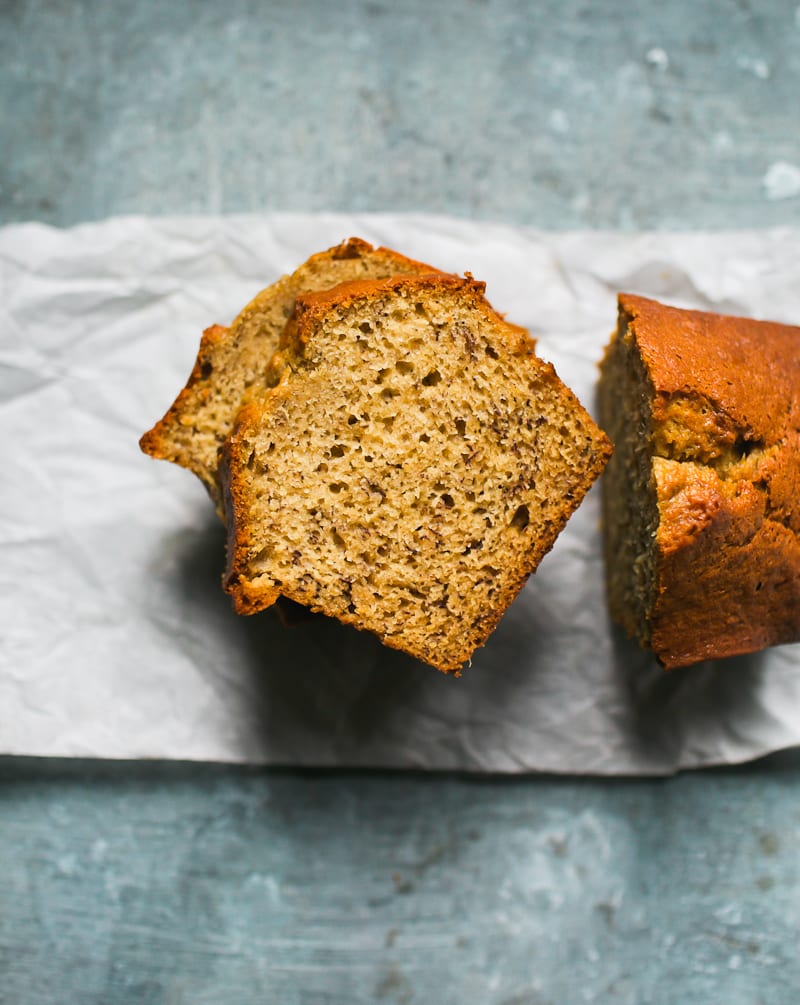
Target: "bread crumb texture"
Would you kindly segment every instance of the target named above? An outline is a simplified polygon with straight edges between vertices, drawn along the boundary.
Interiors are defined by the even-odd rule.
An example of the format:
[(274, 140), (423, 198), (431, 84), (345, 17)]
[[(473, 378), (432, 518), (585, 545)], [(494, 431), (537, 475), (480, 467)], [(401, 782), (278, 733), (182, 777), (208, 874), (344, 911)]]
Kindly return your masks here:
[(602, 363), (599, 399), (600, 418), (616, 447), (604, 479), (604, 513), (608, 591), (612, 615), (668, 668), (759, 650), (769, 645), (800, 641), (800, 328), (668, 307), (637, 296), (619, 296), (619, 326)]
[(278, 385), (243, 404), (222, 452), (221, 470), (229, 535), (226, 585), (240, 613), (260, 611), (282, 596), (380, 636), (382, 642), (455, 674), (486, 639), (605, 465), (610, 443), (548, 364), (538, 359), (528, 333), (504, 321), (486, 301), (482, 283), (438, 273), (412, 274), (351, 282), (316, 294), (298, 296), (272, 364)]
[(218, 450), (230, 433), (237, 413), (250, 396), (261, 394), (265, 388), (276, 383), (280, 374), (270, 365), (283, 328), (294, 307), (295, 298), (302, 292), (325, 289), (345, 281), (382, 278), (405, 273), (416, 274), (434, 271), (431, 266), (412, 260), (387, 248), (375, 248), (359, 238), (351, 238), (332, 248), (314, 255), (296, 270), (262, 291), (247, 305), (229, 327), (214, 325), (203, 333), (196, 360), (186, 385), (161, 420), (140, 439), (141, 450), (156, 458), (171, 461), (195, 473), (202, 480), (223, 517), (218, 469)]

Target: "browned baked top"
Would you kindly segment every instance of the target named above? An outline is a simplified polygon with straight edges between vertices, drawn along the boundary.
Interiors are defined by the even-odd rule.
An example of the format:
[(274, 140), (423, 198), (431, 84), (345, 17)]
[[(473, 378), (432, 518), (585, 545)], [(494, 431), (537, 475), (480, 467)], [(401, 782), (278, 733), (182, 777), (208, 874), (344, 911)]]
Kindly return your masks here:
[(656, 393), (662, 396), (692, 396), (713, 402), (718, 412), (724, 414), (740, 435), (751, 441), (775, 442), (787, 432), (800, 426), (800, 327), (672, 307), (638, 296), (622, 293), (619, 298), (620, 309), (633, 321), (638, 346)]
[(622, 324), (633, 337), (651, 385), (652, 467), (658, 510), (656, 584), (650, 622), (652, 646), (667, 667), (752, 651), (800, 637), (800, 327), (669, 307), (647, 299), (626, 294), (619, 297)]

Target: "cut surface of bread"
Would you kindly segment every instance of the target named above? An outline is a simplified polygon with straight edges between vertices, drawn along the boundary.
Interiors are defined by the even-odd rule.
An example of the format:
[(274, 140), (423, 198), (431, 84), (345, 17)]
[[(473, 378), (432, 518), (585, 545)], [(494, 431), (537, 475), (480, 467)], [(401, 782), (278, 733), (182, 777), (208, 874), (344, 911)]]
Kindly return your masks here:
[(640, 297), (620, 295), (618, 328), (602, 363), (599, 390), (599, 417), (616, 448), (603, 479), (604, 523), (608, 593), (611, 614), (640, 644), (651, 647), (666, 668), (756, 651), (772, 644), (800, 641), (800, 328), (668, 307)]
[(220, 503), (217, 450), (230, 433), (236, 415), (249, 393), (258, 394), (279, 377), (268, 367), (283, 328), (299, 293), (324, 289), (349, 280), (386, 278), (396, 274), (433, 272), (433, 268), (385, 248), (374, 248), (359, 238), (352, 238), (328, 250), (314, 255), (296, 270), (259, 293), (243, 310), (228, 328), (216, 324), (204, 331), (195, 363), (187, 383), (162, 419), (140, 439), (141, 450), (156, 458), (171, 461), (192, 471), (202, 480), (215, 502)]
[(537, 358), (528, 332), (506, 322), (485, 300), (481, 282), (441, 274), (346, 284), (322, 294), (300, 296), (280, 346), (286, 367), (279, 385), (243, 407), (222, 456), (229, 545), (225, 584), (241, 614), (271, 606), (280, 595), (378, 635), (382, 641), (445, 671), (457, 672), (486, 639), (601, 471), (611, 450), (608, 441), (550, 365)]

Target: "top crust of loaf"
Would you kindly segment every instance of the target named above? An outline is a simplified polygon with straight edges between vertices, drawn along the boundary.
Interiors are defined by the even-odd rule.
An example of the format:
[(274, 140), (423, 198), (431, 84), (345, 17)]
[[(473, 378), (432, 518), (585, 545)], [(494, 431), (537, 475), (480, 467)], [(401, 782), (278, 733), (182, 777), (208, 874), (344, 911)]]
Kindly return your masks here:
[(462, 277), (430, 269), (425, 273), (411, 277), (400, 274), (386, 279), (345, 282), (325, 290), (300, 294), (296, 299), (294, 312), (284, 328), (279, 341), (279, 350), (288, 351), (298, 358), (305, 356), (307, 344), (321, 321), (332, 311), (348, 311), (354, 304), (376, 297), (389, 299), (393, 293), (405, 294), (452, 291), (479, 310), (492, 324), (501, 322), (505, 340), (515, 354), (528, 354), (544, 367), (550, 366), (533, 355), (537, 344), (527, 329), (510, 323), (491, 306), (485, 298), (486, 284), (469, 275)]
[[(214, 325), (203, 333), (196, 360), (186, 384), (161, 420), (140, 438), (140, 449), (155, 458), (171, 461), (192, 471), (201, 479), (215, 502), (221, 507), (217, 452), (232, 428), (236, 413), (253, 387), (255, 393), (278, 378), (267, 366), (277, 346), (280, 333), (299, 293), (355, 279), (362, 275), (386, 277), (396, 274), (432, 272), (434, 268), (383, 247), (374, 247), (356, 236), (312, 256), (294, 272), (261, 291), (239, 314), (229, 327)], [(222, 387), (223, 376), (230, 386)]]
[(661, 397), (686, 395), (708, 399), (742, 433), (754, 440), (775, 441), (792, 428), (797, 429), (800, 409), (800, 327), (672, 307), (641, 297), (622, 293), (619, 298), (620, 311), (633, 323), (638, 346), (656, 392)]
[(755, 651), (770, 645), (800, 640), (800, 327), (668, 307), (640, 297), (620, 295), (621, 324), (631, 332), (652, 385), (653, 472), (659, 511), (656, 590), (651, 616), (651, 645), (666, 668)]
[[(301, 296), (281, 339), (284, 371), (279, 385), (243, 408), (221, 459), (230, 537), (225, 585), (240, 613), (252, 613), (273, 604), (279, 594), (376, 634), (386, 643), (446, 671), (456, 672), (486, 638), (555, 539), (606, 462), (611, 446), (549, 364), (536, 358), (528, 332), (503, 320), (484, 299), (484, 284), (440, 273), (345, 284), (324, 293)], [(501, 469), (509, 492), (502, 505), (487, 494), (487, 509), (462, 507), (461, 491), (472, 478), (498, 496)], [(479, 393), (471, 382), (484, 359), (496, 381)], [(448, 408), (469, 393), (476, 409), (453, 421)], [(496, 433), (478, 418), (488, 399), (499, 410)], [(379, 569), (356, 553), (377, 546), (389, 552)], [(318, 553), (324, 553), (331, 578), (308, 572)], [(303, 422), (313, 425), (308, 436), (297, 426), (296, 410), (307, 404)], [(352, 507), (342, 505), (338, 493), (343, 482), (350, 484)], [(347, 412), (371, 400), (363, 431), (360, 416)], [(486, 539), (477, 540), (468, 520), (481, 521)], [(417, 558), (403, 566), (411, 542), (420, 547)], [(540, 402), (551, 428), (538, 432)], [(387, 420), (376, 414), (383, 400), (395, 414)], [(496, 520), (496, 529), (487, 531), (478, 512)], [(527, 421), (528, 439), (512, 437)], [(394, 329), (367, 323), (382, 316)], [(286, 539), (290, 525), (299, 537), (292, 545)], [(445, 460), (448, 442), (456, 442), (451, 461)], [(505, 467), (490, 467), (500, 457)]]

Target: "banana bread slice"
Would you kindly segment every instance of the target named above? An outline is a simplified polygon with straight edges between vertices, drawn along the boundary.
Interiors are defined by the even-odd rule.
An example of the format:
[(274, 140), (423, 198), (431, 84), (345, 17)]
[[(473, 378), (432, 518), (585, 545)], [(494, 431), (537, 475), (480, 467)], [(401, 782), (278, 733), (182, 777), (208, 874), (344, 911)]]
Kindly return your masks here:
[(257, 393), (278, 379), (267, 367), (299, 292), (321, 290), (349, 280), (386, 278), (396, 274), (433, 272), (433, 268), (381, 247), (377, 248), (358, 238), (352, 238), (330, 249), (312, 256), (292, 274), (284, 277), (258, 294), (242, 311), (229, 327), (214, 325), (204, 332), (195, 363), (187, 383), (162, 419), (139, 439), (141, 449), (153, 457), (170, 461), (193, 471), (203, 482), (220, 509), (217, 450), (230, 432), (237, 412), (250, 391)]
[(624, 294), (619, 296), (619, 323), (601, 366), (599, 417), (616, 447), (604, 477), (604, 525), (609, 605), (613, 617), (668, 668), (755, 651), (769, 645), (800, 640), (800, 328), (669, 307), (647, 299)]
[(537, 358), (528, 332), (506, 322), (485, 300), (482, 282), (440, 274), (347, 284), (321, 294), (300, 296), (280, 343), (286, 367), (279, 385), (243, 407), (221, 456), (228, 529), (228, 566), (224, 584), (240, 613), (253, 613), (271, 605), (281, 595), (378, 635), (385, 642), (445, 671), (456, 673), (486, 639), (603, 468), (611, 449), (608, 441), (550, 365)]

